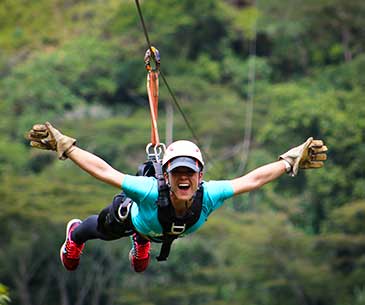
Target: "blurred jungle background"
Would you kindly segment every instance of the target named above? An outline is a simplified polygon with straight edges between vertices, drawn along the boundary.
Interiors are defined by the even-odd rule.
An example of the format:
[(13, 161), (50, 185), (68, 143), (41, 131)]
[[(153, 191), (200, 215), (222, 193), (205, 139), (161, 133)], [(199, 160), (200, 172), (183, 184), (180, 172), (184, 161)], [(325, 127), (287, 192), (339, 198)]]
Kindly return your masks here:
[[(323, 170), (301, 171), (296, 178), (285, 176), (255, 192), (227, 201), (195, 235), (175, 242), (169, 260), (163, 264), (153, 260), (145, 274), (134, 274), (128, 265), (129, 238), (110, 242), (88, 241), (78, 271), (72, 273), (65, 271), (59, 260), (59, 248), (64, 239), (65, 225), (70, 218), (82, 218), (97, 213), (110, 202), (118, 190), (103, 184), (81, 171), (70, 161), (58, 161), (54, 153), (30, 149), (23, 135), (34, 124), (48, 120), (66, 134), (77, 138), (79, 146), (100, 156), (125, 173), (134, 174), (139, 164), (146, 160), (145, 148), (150, 136), (149, 111), (143, 58), (147, 46), (134, 0), (1, 0), (0, 9), (0, 304), (39, 305), (185, 305), (299, 305), (365, 305), (365, 2), (361, 0), (145, 0), (140, 2), (151, 42), (161, 52), (161, 69), (209, 159), (205, 179), (230, 179), (276, 159), (278, 155), (303, 142), (310, 136), (323, 139), (329, 148), (328, 159)], [(165, 84), (160, 80), (159, 127), (161, 140), (166, 143), (174, 139), (194, 139), (181, 114), (175, 106)], [(158, 255), (159, 245), (154, 245), (153, 256)]]

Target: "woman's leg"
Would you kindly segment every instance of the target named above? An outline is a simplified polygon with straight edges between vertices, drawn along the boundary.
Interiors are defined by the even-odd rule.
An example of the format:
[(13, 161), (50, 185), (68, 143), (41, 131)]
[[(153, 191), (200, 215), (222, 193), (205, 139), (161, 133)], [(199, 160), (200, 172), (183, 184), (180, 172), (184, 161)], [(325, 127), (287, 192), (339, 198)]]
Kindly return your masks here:
[(119, 238), (123, 236), (115, 237), (117, 236), (111, 236), (102, 232), (98, 230), (98, 215), (92, 215), (87, 218), (73, 231), (71, 235), (71, 239), (78, 244), (80, 244), (84, 243), (88, 240), (92, 239), (113, 240)]

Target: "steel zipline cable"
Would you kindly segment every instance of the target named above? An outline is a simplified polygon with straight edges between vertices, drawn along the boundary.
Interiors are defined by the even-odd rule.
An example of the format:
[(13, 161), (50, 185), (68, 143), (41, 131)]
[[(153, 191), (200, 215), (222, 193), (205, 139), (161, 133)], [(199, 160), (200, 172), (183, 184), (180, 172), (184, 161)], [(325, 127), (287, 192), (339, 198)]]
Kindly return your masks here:
[[(257, 20), (255, 20), (253, 26), (253, 37), (249, 44), (249, 51), (250, 59), (249, 63), (248, 80), (248, 97), (246, 111), (245, 126), (244, 137), (242, 145), (242, 151), (240, 164), (238, 168), (238, 172), (241, 173), (246, 169), (247, 164), (251, 147), (252, 135), (253, 114), (254, 110), (255, 94), (256, 65), (257, 31)], [(257, 0), (253, 0), (253, 6), (257, 9)]]
[[(209, 162), (209, 155), (205, 152), (203, 151), (201, 143), (198, 137), (194, 131), (185, 114), (178, 102), (176, 96), (170, 86), (164, 74), (160, 67), (160, 74), (165, 85), (176, 107), (180, 113), (185, 123), (197, 144), (200, 147), (204, 154), (208, 162)], [(146, 25), (144, 21), (143, 15), (138, 0), (135, 0), (136, 5), (139, 16), (142, 26), (147, 44), (151, 54), (154, 54), (151, 43), (149, 37)], [(153, 55), (152, 58), (155, 62), (156, 65), (156, 60)]]

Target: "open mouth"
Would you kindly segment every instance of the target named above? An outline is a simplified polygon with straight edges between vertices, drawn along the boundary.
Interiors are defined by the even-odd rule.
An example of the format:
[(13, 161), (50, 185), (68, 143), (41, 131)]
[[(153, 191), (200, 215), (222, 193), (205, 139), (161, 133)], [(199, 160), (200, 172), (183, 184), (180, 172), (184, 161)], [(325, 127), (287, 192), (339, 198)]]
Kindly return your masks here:
[(190, 187), (191, 186), (187, 183), (180, 183), (179, 185), (178, 183), (178, 188), (181, 190), (188, 190)]

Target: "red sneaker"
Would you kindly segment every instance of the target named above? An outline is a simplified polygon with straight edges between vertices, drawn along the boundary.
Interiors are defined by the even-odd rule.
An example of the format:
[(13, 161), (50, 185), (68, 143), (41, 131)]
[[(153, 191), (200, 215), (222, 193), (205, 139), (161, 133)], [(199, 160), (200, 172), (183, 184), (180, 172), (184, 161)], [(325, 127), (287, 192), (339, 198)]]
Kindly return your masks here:
[(82, 253), (82, 251), (85, 245), (85, 243), (81, 244), (77, 244), (71, 240), (71, 234), (74, 229), (81, 224), (81, 220), (77, 219), (73, 219), (68, 222), (66, 230), (66, 239), (60, 250), (60, 255), (61, 261), (63, 265), (67, 270), (71, 271), (75, 270), (78, 266), (80, 261), (80, 257)]
[(135, 233), (131, 236), (132, 244), (132, 248), (129, 253), (129, 258), (131, 265), (135, 272), (142, 272), (146, 270), (148, 266), (150, 259), (150, 254), (151, 242), (141, 237), (136, 233)]

